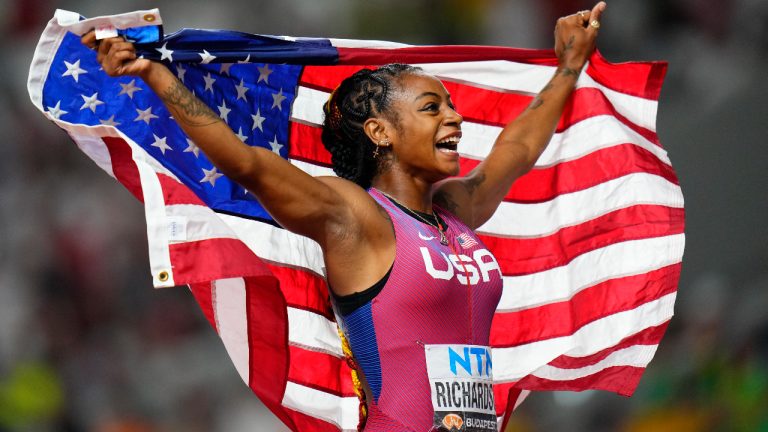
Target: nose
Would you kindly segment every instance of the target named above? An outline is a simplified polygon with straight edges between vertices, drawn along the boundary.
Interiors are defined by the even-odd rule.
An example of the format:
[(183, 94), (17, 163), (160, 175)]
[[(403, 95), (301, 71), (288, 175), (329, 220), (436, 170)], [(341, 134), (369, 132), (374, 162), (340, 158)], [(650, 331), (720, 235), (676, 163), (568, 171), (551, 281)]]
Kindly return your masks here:
[(449, 107), (448, 108), (448, 114), (446, 117), (446, 124), (457, 125), (455, 126), (460, 126), (463, 121), (463, 116), (457, 112), (455, 108)]

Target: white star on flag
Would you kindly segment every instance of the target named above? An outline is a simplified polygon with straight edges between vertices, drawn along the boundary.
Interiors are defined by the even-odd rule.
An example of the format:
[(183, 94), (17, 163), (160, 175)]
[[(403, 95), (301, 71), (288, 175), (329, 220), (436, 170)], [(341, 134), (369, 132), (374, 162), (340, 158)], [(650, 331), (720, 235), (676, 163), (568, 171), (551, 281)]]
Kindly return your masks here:
[(67, 76), (72, 76), (76, 82), (79, 82), (79, 74), (87, 74), (88, 72), (80, 67), (80, 58), (75, 63), (71, 63), (64, 61), (67, 71), (62, 74), (62, 77)]
[(230, 68), (232, 67), (233, 63), (221, 63), (220, 66), (220, 72), (223, 76), (225, 74), (230, 75)]
[(185, 77), (186, 69), (184, 69), (181, 65), (177, 65), (177, 76), (179, 79), (179, 80), (183, 82)]
[(269, 143), (273, 152), (279, 155), (280, 150), (283, 146), (282, 144), (278, 143), (276, 135), (273, 141)]
[(261, 82), (263, 80), (267, 85), (269, 76), (273, 71), (274, 70), (269, 69), (269, 66), (270, 65), (266, 64), (262, 67), (256, 67), (259, 71), (259, 76), (257, 82), (257, 84)]
[(242, 142), (245, 142), (247, 140), (248, 136), (242, 134), (242, 127), (239, 127), (238, 132), (236, 135)]
[(201, 63), (204, 64), (208, 64), (216, 58), (216, 56), (214, 56), (207, 52), (207, 50), (203, 50), (203, 52), (197, 54), (201, 56)]
[(287, 97), (283, 95), (282, 87), (278, 93), (274, 93), (272, 94), (273, 100), (272, 108), (278, 108), (278, 110), (282, 111), (282, 103), (286, 98)]
[(149, 124), (152, 119), (160, 118), (156, 115), (152, 114), (152, 108), (151, 106), (145, 110), (136, 109), (138, 116), (133, 120), (136, 121), (143, 121), (147, 124)]
[(54, 118), (58, 120), (63, 114), (67, 114), (68, 112), (60, 108), (61, 101), (58, 101), (55, 107), (48, 107), (48, 113)]
[(228, 120), (228, 114), (230, 113), (231, 109), (230, 109), (226, 106), (226, 102), (227, 101), (223, 100), (222, 105), (217, 107), (219, 111), (220, 118), (222, 118), (226, 123)]
[(203, 78), (205, 82), (205, 86), (204, 91), (208, 91), (209, 90), (213, 93), (212, 87), (216, 80), (217, 79), (212, 78), (210, 72), (204, 77)]
[(151, 146), (156, 147), (160, 149), (163, 155), (165, 154), (166, 150), (172, 150), (172, 148), (168, 145), (166, 141), (167, 137), (165, 137), (161, 138), (154, 134), (153, 135), (155, 139), (155, 140), (151, 145)]
[(258, 129), (263, 132), (263, 127), (262, 125), (265, 119), (265, 117), (261, 116), (260, 113), (260, 109), (257, 109), (257, 111), (255, 115), (251, 115), (253, 122), (252, 130)]
[(126, 84), (122, 83), (119, 83), (122, 88), (118, 95), (128, 94), (126, 95), (128, 95), (130, 99), (132, 99), (135, 92), (143, 90), (141, 88), (135, 85), (136, 80), (134, 78), (133, 80)]
[(91, 96), (80, 95), (84, 101), (83, 105), (82, 105), (79, 110), (90, 109), (94, 114), (98, 105), (104, 104), (103, 101), (98, 100), (98, 91)]
[(122, 123), (117, 122), (114, 120), (115, 116), (114, 113), (110, 118), (106, 120), (100, 119), (100, 124), (104, 125), (113, 126), (117, 126), (121, 124)]
[(248, 54), (245, 60), (238, 61), (237, 63), (239, 64), (250, 63), (250, 54)]
[(169, 49), (167, 49), (167, 42), (160, 48), (156, 48), (156, 49), (161, 55), (160, 61), (161, 61), (168, 59), (172, 63), (173, 59), (172, 55), (174, 51)]
[(217, 168), (214, 167), (210, 170), (202, 169), (204, 173), (204, 177), (198, 182), (203, 183), (207, 182), (215, 187), (215, 183), (217, 179), (223, 176), (223, 174), (217, 172)]
[(245, 96), (245, 94), (249, 89), (248, 87), (244, 86), (244, 81), (245, 80), (241, 79), (240, 84), (235, 86), (237, 93), (237, 100), (240, 100), (241, 98), (247, 102), (247, 100)]
[(199, 148), (191, 139), (187, 138), (186, 140), (187, 144), (187, 148), (184, 149), (183, 152), (191, 152), (196, 156), (194, 157), (199, 157), (200, 150)]

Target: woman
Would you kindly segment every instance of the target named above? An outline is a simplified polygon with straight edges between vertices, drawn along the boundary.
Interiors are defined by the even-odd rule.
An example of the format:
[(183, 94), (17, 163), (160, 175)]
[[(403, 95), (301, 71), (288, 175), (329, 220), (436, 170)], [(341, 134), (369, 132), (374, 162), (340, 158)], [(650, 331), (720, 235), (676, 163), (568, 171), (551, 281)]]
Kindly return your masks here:
[(337, 313), (362, 376), (368, 415), (365, 431), (450, 429), (495, 430), (490, 352), (487, 348), (492, 316), (501, 294), (501, 274), (495, 260), (472, 231), (490, 218), (514, 180), (530, 169), (547, 145), (583, 66), (593, 50), (604, 2), (590, 10), (559, 19), (555, 31), (555, 48), (559, 65), (554, 75), (525, 112), (503, 129), (487, 158), (466, 176), (460, 178), (458, 149), (462, 121), (441, 81), (409, 65), (392, 65), (358, 72), (340, 84), (326, 104), (322, 140), (332, 155), (336, 177), (311, 177), (266, 149), (244, 145), (221, 118), (189, 92), (164, 65), (137, 58), (133, 45), (117, 37), (97, 42), (93, 31), (82, 37), (83, 43), (96, 49), (104, 71), (113, 76), (134, 75), (141, 77), (161, 98), (178, 123), (220, 171), (246, 187), (284, 228), (311, 238), (321, 246)]

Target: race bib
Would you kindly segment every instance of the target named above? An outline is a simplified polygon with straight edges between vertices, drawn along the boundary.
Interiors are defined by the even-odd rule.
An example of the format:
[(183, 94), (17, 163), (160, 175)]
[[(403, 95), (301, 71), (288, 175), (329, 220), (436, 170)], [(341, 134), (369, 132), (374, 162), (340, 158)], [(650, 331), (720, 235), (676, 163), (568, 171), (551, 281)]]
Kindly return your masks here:
[(497, 425), (492, 380), (492, 366), (491, 351), (489, 347), (473, 345), (425, 345), (427, 369), (431, 390), (431, 396), (434, 413), (434, 427), (439, 431), (483, 432), (497, 431)]

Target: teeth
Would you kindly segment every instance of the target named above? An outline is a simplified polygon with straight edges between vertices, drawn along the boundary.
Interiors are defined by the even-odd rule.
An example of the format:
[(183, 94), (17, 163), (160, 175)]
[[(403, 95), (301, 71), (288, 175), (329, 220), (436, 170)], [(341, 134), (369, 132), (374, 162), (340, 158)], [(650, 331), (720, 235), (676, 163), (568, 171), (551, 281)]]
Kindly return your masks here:
[(457, 144), (459, 143), (460, 139), (459, 137), (451, 137), (447, 138), (438, 142), (437, 144), (448, 144), (452, 143)]

